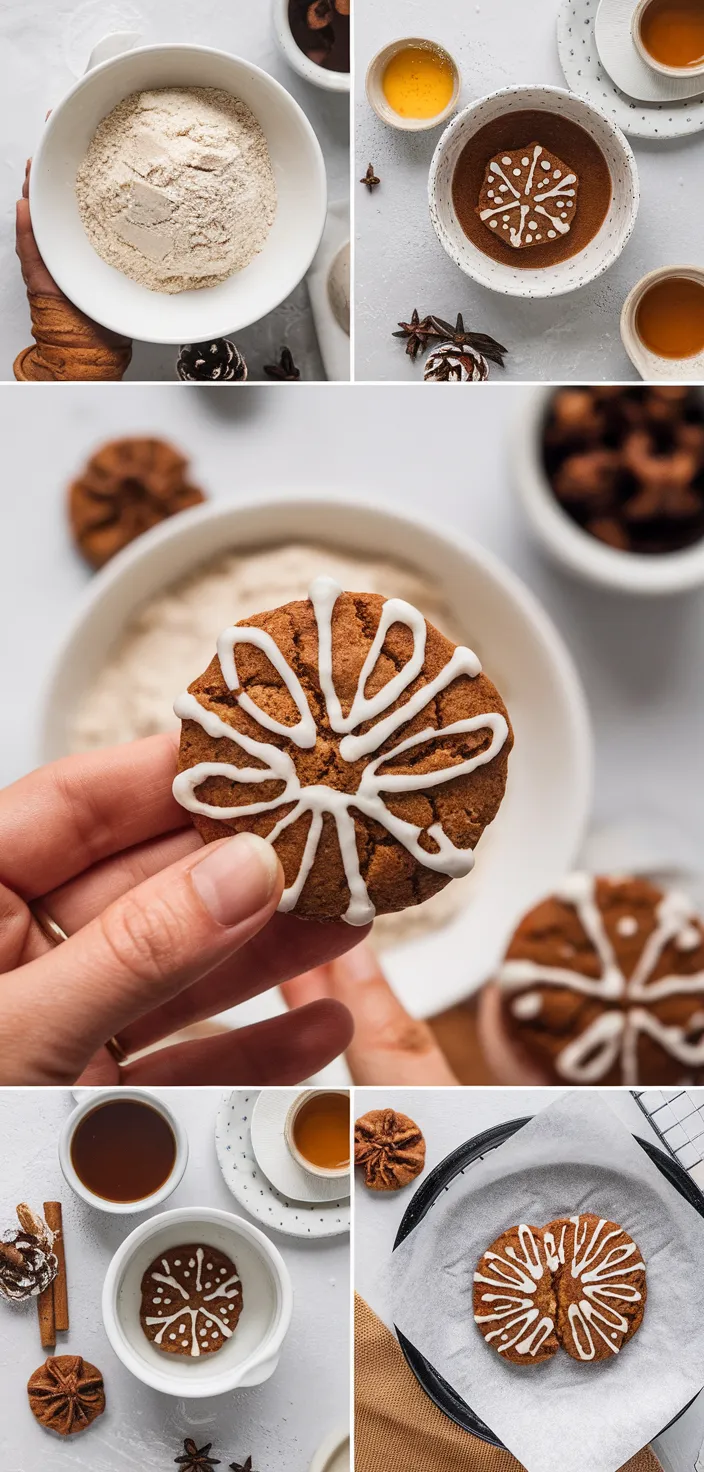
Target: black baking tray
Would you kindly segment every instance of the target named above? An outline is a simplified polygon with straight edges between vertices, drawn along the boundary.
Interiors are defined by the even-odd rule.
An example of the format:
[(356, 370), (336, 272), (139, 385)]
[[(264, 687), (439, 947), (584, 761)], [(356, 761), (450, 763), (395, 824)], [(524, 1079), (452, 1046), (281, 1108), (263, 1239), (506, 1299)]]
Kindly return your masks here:
[[(414, 1194), (400, 1223), (394, 1244), (394, 1250), (407, 1238), (423, 1219), (438, 1198), (465, 1168), (505, 1142), (530, 1121), (530, 1116), (507, 1121), (473, 1137), (452, 1152), (432, 1170)], [(398, 1341), (408, 1365), (426, 1394), (449, 1419), (466, 1431), (499, 1449), (508, 1450), (495, 1434), (404, 1335), (394, 1326)], [(704, 1196), (678, 1161), (636, 1134), (634, 1139), (673, 1187), (704, 1219)], [(682, 1416), (693, 1402), (695, 1395), (662, 1431), (666, 1431)]]

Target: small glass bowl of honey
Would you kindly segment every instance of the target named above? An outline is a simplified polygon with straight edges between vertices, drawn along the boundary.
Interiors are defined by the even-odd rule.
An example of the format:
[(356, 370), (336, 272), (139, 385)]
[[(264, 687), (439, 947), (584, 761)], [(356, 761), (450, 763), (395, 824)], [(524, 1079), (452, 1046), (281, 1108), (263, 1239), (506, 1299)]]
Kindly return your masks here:
[(461, 88), (461, 75), (456, 62), (447, 50), (437, 42), (420, 38), (401, 38), (387, 45), (372, 59), (366, 74), (366, 92), (369, 103), (381, 121), (399, 130), (416, 132), (431, 129), (447, 121), (456, 108)]

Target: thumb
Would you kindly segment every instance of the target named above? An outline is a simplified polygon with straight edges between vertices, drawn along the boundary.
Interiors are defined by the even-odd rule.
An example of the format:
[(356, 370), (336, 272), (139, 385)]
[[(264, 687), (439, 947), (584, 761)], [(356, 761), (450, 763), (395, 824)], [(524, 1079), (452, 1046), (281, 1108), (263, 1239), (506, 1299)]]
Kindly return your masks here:
[[(2, 1083), (29, 1083), (75, 1079), (101, 1045), (135, 1019), (167, 1001), (231, 956), (264, 926), (276, 910), (283, 888), (283, 872), (272, 847), (258, 836), (243, 833), (195, 852), (126, 893), (66, 942), (13, 974), (4, 988), (0, 1026), (0, 1057), (5, 1057)], [(31, 1023), (28, 1027), (27, 998), (32, 998)]]

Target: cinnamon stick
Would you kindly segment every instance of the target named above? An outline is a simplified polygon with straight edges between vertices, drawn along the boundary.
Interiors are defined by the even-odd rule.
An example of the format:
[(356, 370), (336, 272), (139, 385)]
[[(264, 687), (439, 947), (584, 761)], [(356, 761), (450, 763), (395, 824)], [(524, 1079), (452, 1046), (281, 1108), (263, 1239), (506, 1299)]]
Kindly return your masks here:
[(65, 1251), (61, 1202), (57, 1201), (44, 1202), (44, 1213), (46, 1222), (54, 1237), (52, 1249), (58, 1259), (58, 1273), (52, 1285), (55, 1331), (65, 1331), (69, 1329), (69, 1315), (68, 1292)]
[(38, 1296), (37, 1306), (41, 1343), (43, 1348), (54, 1348), (56, 1344), (56, 1327), (55, 1320), (53, 1282)]

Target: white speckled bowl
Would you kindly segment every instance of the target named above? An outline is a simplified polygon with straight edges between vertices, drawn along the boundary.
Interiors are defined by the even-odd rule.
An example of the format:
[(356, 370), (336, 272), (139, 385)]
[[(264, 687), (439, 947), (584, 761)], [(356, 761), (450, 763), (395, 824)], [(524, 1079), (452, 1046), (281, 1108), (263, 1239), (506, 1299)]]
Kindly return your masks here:
[[(443, 248), (460, 269), (486, 288), (508, 295), (529, 298), (555, 297), (577, 289), (606, 271), (619, 257), (633, 231), (639, 204), (639, 186), (636, 162), (630, 146), (619, 129), (587, 101), (560, 88), (545, 86), (518, 86), (500, 90), (468, 106), (454, 118), (440, 138), (431, 165), (429, 180), (429, 202), (432, 222)], [(457, 218), (452, 198), (452, 182), (458, 159), (465, 145), (483, 126), (506, 113), (535, 109), (566, 117), (589, 133), (601, 150), (608, 165), (612, 182), (612, 200), (605, 220), (597, 234), (578, 254), (554, 266), (526, 269), (495, 261), (478, 249), (465, 235)]]

